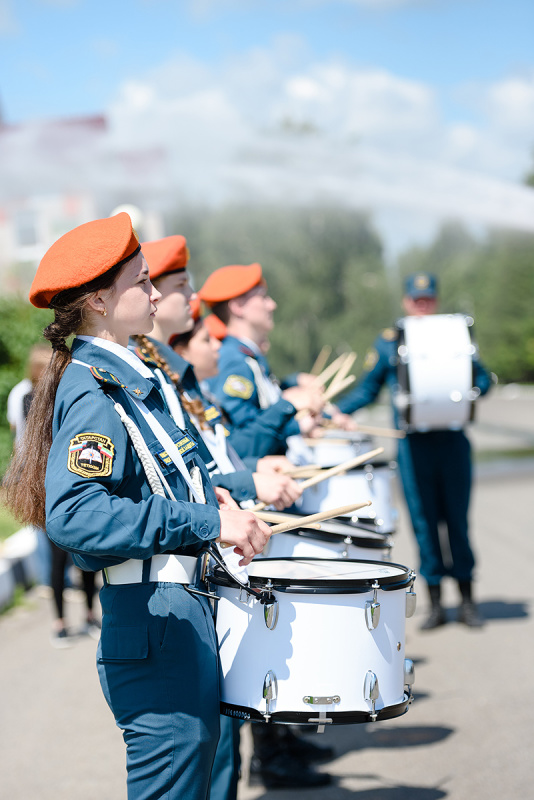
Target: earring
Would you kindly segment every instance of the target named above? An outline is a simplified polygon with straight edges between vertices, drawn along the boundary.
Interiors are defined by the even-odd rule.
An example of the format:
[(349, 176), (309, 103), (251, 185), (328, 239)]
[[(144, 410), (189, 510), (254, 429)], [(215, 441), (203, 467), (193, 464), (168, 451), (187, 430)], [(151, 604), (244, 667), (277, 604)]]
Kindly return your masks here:
[(105, 308), (103, 308), (105, 309), (101, 312), (104, 317), (107, 316), (107, 312)]

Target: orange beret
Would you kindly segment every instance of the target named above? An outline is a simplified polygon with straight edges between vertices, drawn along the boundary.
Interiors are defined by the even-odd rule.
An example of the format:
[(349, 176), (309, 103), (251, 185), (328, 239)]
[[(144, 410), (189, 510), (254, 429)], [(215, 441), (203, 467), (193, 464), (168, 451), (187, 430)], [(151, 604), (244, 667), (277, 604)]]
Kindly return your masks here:
[(197, 294), (196, 294), (191, 297), (189, 304), (190, 304), (192, 316), (195, 321), (199, 319), (200, 317), (201, 303), (200, 299)]
[(180, 235), (173, 235), (161, 239), (143, 243), (142, 246), (142, 251), (147, 261), (149, 267), (151, 281), (165, 274), (180, 271), (186, 268), (189, 258), (189, 252), (185, 237)]
[(203, 318), (203, 323), (209, 333), (210, 337), (215, 338), (221, 341), (228, 335), (227, 327), (223, 321), (219, 319), (216, 315), (212, 313)]
[(249, 265), (233, 265), (220, 268), (214, 271), (207, 279), (198, 293), (199, 297), (209, 306), (241, 296), (262, 282), (262, 269), (260, 263), (254, 263)]
[(47, 308), (55, 295), (64, 290), (80, 287), (105, 273), (113, 267), (132, 256), (139, 248), (139, 242), (128, 213), (122, 212), (114, 216), (82, 224), (64, 235), (54, 243), (44, 255), (39, 265), (30, 290), (29, 298), (31, 303), (38, 308)]

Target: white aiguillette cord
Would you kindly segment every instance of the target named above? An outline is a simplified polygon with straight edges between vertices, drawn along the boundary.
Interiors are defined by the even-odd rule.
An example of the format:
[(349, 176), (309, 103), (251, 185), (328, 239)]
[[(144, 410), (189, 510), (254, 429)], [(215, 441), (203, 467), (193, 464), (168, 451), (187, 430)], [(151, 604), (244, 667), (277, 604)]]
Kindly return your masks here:
[[(204, 504), (206, 501), (202, 485), (202, 480), (199, 468), (194, 471), (198, 471), (198, 475), (192, 476), (189, 472), (181, 455), (176, 445), (172, 440), (170, 436), (147, 408), (143, 402), (135, 398), (131, 398), (156, 437), (163, 447), (179, 471), (190, 490), (196, 502)], [(89, 368), (91, 366), (77, 359), (73, 358), (71, 362)], [(122, 417), (119, 410), (115, 409), (120, 416)]]

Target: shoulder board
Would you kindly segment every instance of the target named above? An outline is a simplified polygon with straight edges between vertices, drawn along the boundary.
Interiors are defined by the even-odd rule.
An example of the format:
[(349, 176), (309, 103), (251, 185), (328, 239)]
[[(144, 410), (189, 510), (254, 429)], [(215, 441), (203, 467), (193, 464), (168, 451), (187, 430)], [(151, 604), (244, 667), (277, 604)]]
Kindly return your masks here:
[(391, 341), (395, 340), (398, 336), (398, 332), (393, 328), (389, 327), (389, 328), (384, 329), (381, 335), (384, 340), (387, 341)]
[(136, 347), (134, 352), (143, 363), (151, 365), (156, 367), (158, 366), (156, 362), (147, 352), (147, 351), (138, 346)]
[(118, 386), (122, 388), (126, 388), (124, 384), (123, 384), (109, 371), (91, 366), (90, 370), (94, 378), (101, 383), (110, 384)]
[(245, 355), (251, 357), (255, 359), (257, 359), (257, 354), (245, 345), (241, 344), (239, 348), (239, 351)]

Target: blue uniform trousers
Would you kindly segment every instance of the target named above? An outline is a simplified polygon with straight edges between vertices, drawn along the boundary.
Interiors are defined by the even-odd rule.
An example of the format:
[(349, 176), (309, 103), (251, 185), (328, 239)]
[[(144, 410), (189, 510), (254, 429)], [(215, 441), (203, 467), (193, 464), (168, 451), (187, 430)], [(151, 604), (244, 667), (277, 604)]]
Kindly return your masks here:
[(220, 737), (213, 766), (209, 799), (214, 800), (234, 800), (237, 796), (237, 790), (241, 761), (239, 752), (241, 720), (221, 715), (220, 720)]
[[(463, 431), (442, 430), (423, 433), (411, 433), (399, 443), (399, 470), (410, 515), (420, 554), (420, 572), (429, 585), (438, 585), (443, 577), (447, 575), (459, 581), (471, 581), (475, 561), (468, 539), (468, 512), (472, 478), (470, 444)], [(443, 556), (440, 540), (439, 529), (442, 524), (446, 525), (450, 551), (450, 564)]]
[(101, 639), (97, 655), (98, 672), (103, 691), (127, 746), (128, 800), (207, 800), (211, 770), (219, 734), (219, 704), (217, 644), (213, 621), (207, 599), (189, 594), (179, 583), (141, 583), (130, 585), (105, 585), (101, 591), (103, 618)]

